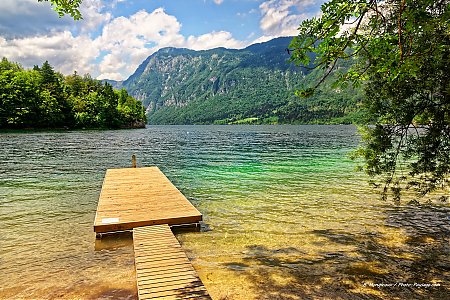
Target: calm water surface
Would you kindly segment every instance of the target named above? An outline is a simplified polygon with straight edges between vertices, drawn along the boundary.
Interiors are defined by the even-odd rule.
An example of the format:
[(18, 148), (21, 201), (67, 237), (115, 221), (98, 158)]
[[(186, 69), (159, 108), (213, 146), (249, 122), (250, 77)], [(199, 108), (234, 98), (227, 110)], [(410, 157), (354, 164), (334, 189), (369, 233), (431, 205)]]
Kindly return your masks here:
[(358, 139), (354, 126), (154, 126), (140, 130), (15, 133), (0, 133), (0, 299), (136, 299), (133, 251), (129, 235), (115, 236), (96, 242), (92, 227), (101, 185), (106, 168), (130, 167), (130, 156), (135, 153), (141, 166), (157, 165), (204, 215), (205, 223), (202, 232), (181, 233), (177, 236), (214, 299), (444, 299), (449, 293), (450, 264), (449, 255), (450, 210), (447, 204), (426, 207), (396, 206), (389, 202), (381, 202), (377, 194), (369, 188), (366, 176), (354, 171), (356, 165), (345, 156), (357, 146)]

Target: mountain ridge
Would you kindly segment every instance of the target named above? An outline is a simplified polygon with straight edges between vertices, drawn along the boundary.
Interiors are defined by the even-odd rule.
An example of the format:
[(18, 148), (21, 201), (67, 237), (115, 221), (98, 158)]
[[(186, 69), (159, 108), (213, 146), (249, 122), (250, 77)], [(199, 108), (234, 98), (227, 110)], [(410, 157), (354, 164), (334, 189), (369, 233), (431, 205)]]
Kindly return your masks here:
[(281, 37), (270, 41), (251, 45), (243, 49), (229, 49), (222, 47), (200, 51), (183, 48), (162, 48), (145, 59), (131, 76), (121, 84), (134, 97), (142, 102), (147, 109), (148, 120), (152, 124), (216, 124), (241, 122), (260, 123), (346, 123), (354, 121), (347, 115), (357, 112), (357, 104), (360, 99), (351, 94), (351, 101), (345, 101), (344, 105), (337, 103), (338, 99), (347, 94), (332, 88), (330, 83), (318, 93), (319, 97), (303, 100), (294, 96), (294, 92), (320, 76), (320, 71), (297, 66), (288, 62), (289, 54), (285, 51), (293, 37)]

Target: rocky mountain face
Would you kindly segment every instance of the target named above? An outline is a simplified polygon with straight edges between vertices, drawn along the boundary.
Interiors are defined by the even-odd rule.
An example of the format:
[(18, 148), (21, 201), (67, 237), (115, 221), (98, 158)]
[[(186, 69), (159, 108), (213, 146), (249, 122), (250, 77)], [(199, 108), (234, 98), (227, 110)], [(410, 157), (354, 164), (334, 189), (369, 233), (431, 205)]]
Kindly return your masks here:
[[(241, 50), (220, 48), (202, 51), (173, 48), (164, 48), (147, 58), (129, 78), (122, 83), (131, 95), (142, 102), (147, 108), (149, 124), (171, 124), (252, 123), (290, 123), (294, 122), (307, 123), (314, 122), (317, 117), (328, 119), (343, 117), (347, 113), (337, 111), (327, 112), (331, 107), (303, 107), (307, 110), (294, 115), (286, 108), (300, 110), (295, 104), (302, 102), (294, 94), (294, 90), (300, 88), (310, 74), (307, 69), (294, 66), (288, 62), (289, 56), (285, 50), (289, 44), (291, 37), (275, 39), (265, 43), (255, 44)], [(309, 118), (304, 116), (308, 109), (313, 109), (315, 117)]]

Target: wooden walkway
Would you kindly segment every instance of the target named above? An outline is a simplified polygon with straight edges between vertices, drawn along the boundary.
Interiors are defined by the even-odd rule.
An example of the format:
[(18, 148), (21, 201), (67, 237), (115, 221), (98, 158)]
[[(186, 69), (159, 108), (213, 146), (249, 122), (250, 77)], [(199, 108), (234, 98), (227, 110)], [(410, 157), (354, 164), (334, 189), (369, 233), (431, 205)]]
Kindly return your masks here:
[(129, 230), (137, 227), (162, 224), (175, 225), (197, 223), (202, 220), (202, 215), (170, 181), (157, 167), (148, 167), (144, 168), (134, 168), (112, 169), (107, 170), (100, 195), (94, 223), (94, 232), (101, 233), (116, 231)]
[(157, 167), (142, 168), (109, 169), (106, 173), (100, 196), (94, 223), (94, 231), (99, 234), (107, 232), (128, 230), (133, 229), (133, 240), (138, 291), (139, 299), (211, 299), (207, 291), (168, 225), (177, 225), (197, 223), (202, 220), (202, 215), (168, 179)]
[(153, 226), (141, 227), (133, 229), (133, 237), (138, 293), (139, 299), (211, 299), (207, 291), (180, 245), (168, 225), (155, 225)]

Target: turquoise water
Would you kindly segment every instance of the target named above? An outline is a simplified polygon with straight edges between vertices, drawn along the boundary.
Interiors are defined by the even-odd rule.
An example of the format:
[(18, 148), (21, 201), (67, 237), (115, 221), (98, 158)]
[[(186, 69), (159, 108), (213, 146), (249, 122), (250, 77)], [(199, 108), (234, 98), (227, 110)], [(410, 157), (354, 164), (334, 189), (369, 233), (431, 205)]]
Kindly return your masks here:
[[(440, 298), (448, 292), (449, 266), (449, 209), (447, 204), (430, 207), (395, 206), (389, 202), (382, 202), (374, 191), (370, 189), (365, 175), (354, 171), (355, 165), (346, 155), (358, 145), (356, 130), (351, 126), (153, 126), (140, 130), (13, 133), (0, 133), (0, 226), (1, 248), (0, 299), (132, 299), (136, 297), (133, 253), (130, 236), (123, 235), (96, 242), (92, 227), (99, 193), (106, 168), (130, 167), (132, 154), (137, 154), (139, 166), (157, 165), (204, 215), (205, 223), (202, 232), (181, 233), (177, 236), (214, 299), (331, 299)], [(435, 284), (430, 287), (416, 286), (398, 286), (399, 283)], [(397, 283), (395, 287), (376, 287), (381, 283)]]

